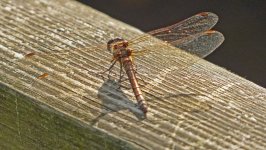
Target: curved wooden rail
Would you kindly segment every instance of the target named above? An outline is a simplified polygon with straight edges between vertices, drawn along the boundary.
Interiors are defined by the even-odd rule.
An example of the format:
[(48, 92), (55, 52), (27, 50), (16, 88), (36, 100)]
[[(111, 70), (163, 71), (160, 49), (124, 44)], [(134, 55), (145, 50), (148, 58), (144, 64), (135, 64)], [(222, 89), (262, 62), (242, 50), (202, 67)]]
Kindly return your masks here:
[[(50, 0), (45, 1), (28, 0), (26, 4), (23, 0), (14, 1), (2, 0), (0, 4), (0, 69), (0, 149), (7, 149), (87, 149), (91, 148), (98, 149), (266, 149), (266, 90), (259, 86), (224, 69), (165, 44), (155, 39), (150, 40), (151, 48), (158, 52), (137, 58), (136, 62), (139, 68), (139, 73), (149, 84), (142, 88), (150, 108), (146, 118), (141, 117), (141, 112), (135, 107), (136, 102), (131, 90), (125, 88), (117, 89), (117, 83), (113, 80), (103, 80), (96, 74), (108, 67), (111, 56), (101, 45), (115, 36), (121, 36), (127, 39), (143, 34), (142, 32), (75, 1), (61, 0), (56, 1)], [(163, 57), (164, 53), (173, 56), (168, 58)]]

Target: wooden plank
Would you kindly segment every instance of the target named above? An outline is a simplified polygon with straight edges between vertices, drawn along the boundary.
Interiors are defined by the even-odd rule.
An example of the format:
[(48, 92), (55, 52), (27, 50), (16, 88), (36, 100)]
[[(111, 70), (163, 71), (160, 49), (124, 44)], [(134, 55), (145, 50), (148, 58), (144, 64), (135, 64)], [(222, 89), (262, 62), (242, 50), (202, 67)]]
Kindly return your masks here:
[[(148, 84), (143, 90), (150, 108), (146, 118), (142, 117), (141, 113), (136, 107), (135, 99), (130, 89), (117, 89), (117, 83), (113, 80), (103, 80), (96, 74), (108, 67), (112, 56), (105, 48), (105, 43), (111, 38), (120, 36), (126, 39), (130, 39), (144, 33), (138, 30), (79, 3), (75, 1), (61, 0), (55, 1), (49, 0), (45, 1), (30, 0), (26, 2), (18, 0), (14, 1), (1, 0), (0, 33), (0, 76), (1, 93), (0, 114), (0, 148), (33, 149), (43, 148), (48, 149), (56, 148), (75, 149), (81, 148), (108, 149), (191, 149), (195, 148), (208, 149), (266, 149), (265, 122), (266, 90), (259, 86), (219, 67), (152, 38), (139, 44), (139, 48), (148, 43), (155, 52), (136, 58), (139, 73)], [(26, 58), (25, 55), (34, 52), (35, 56)], [(41, 79), (37, 77), (45, 73), (49, 75)], [(118, 71), (119, 67), (115, 67), (114, 73)]]

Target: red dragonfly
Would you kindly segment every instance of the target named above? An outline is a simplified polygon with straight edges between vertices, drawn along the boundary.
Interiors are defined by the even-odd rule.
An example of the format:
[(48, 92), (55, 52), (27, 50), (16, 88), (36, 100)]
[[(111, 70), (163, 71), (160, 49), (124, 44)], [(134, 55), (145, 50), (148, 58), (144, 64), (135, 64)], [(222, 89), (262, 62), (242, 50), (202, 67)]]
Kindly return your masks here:
[[(127, 75), (129, 80), (138, 104), (138, 107), (142, 110), (145, 115), (148, 111), (148, 106), (141, 91), (137, 78), (136, 73), (137, 73), (135, 65), (132, 61), (132, 57), (142, 52), (146, 53), (151, 51), (150, 45), (140, 47), (145, 50), (139, 50), (133, 47), (141, 44), (141, 42), (146, 41), (157, 38), (170, 44), (175, 47), (179, 48), (196, 55), (202, 58), (208, 55), (212, 52), (224, 41), (224, 36), (219, 32), (210, 29), (218, 22), (218, 16), (210, 12), (204, 12), (195, 15), (189, 18), (170, 26), (162, 28), (152, 31), (128, 41), (122, 38), (116, 38), (109, 40), (107, 44), (107, 48), (113, 55), (112, 64), (107, 70), (101, 73), (109, 72), (108, 76), (116, 63), (119, 62), (120, 66), (120, 76), (119, 81), (122, 81), (124, 71)], [(170, 60), (172, 56), (171, 52), (167, 51), (162, 54)], [(47, 77), (49, 74), (45, 73), (36, 78), (41, 79)], [(25, 56), (30, 56), (34, 55), (34, 53), (30, 53)]]
[[(213, 51), (223, 42), (224, 38), (222, 34), (216, 31), (210, 29), (217, 23), (218, 19), (217, 15), (209, 12), (204, 12), (193, 16), (183, 21), (170, 26), (155, 30), (147, 33), (150, 35), (166, 42), (174, 46), (187, 51), (194, 54), (198, 55), (200, 57), (205, 57)], [(148, 110), (148, 106), (141, 91), (140, 87), (137, 80), (135, 67), (132, 61), (132, 57), (136, 52), (130, 48), (130, 45), (135, 44), (148, 38), (151, 38), (148, 36), (142, 36), (129, 41), (122, 38), (116, 38), (109, 40), (107, 44), (107, 48), (113, 55), (112, 63), (110, 67), (104, 72), (110, 71), (118, 61), (120, 65), (120, 76), (119, 81), (123, 80), (122, 79), (122, 71), (126, 73), (130, 82), (133, 91), (135, 96), (138, 103), (138, 107), (146, 114)]]

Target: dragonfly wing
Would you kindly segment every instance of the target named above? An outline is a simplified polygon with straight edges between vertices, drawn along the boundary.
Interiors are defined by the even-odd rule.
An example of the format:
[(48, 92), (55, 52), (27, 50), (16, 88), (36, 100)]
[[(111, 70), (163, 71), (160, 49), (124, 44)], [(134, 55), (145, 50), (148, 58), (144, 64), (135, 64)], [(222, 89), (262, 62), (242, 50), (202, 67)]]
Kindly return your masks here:
[[(129, 41), (130, 45), (134, 50), (138, 50), (140, 46), (140, 48), (146, 52), (150, 51), (150, 43), (159, 43), (153, 37), (170, 43), (174, 46), (188, 51), (197, 55), (201, 57), (205, 57), (221, 44), (224, 39), (223, 35), (216, 31), (213, 34), (208, 31), (216, 24), (218, 20), (218, 16), (216, 14), (209, 12), (202, 12), (180, 22), (173, 25), (152, 31), (144, 35), (135, 38)], [(205, 43), (199, 43), (203, 41)], [(207, 45), (204, 44), (209, 44)]]
[[(224, 38), (223, 34), (217, 31), (211, 30), (203, 32), (194, 35), (188, 36), (184, 38), (170, 42), (169, 44), (170, 44), (175, 47), (179, 48), (183, 50), (196, 55), (202, 58), (206, 57), (208, 55), (213, 52), (216, 48), (220, 46), (224, 40)], [(146, 55), (153, 52), (153, 48), (151, 47), (156, 47), (161, 45), (161, 43), (155, 40), (153, 41), (155, 42), (152, 46), (146, 43), (147, 45), (143, 42), (138, 45), (140, 45), (142, 44), (143, 46), (139, 48), (135, 48), (135, 45), (131, 47), (133, 47), (134, 51), (132, 55), (137, 56)]]
[(176, 47), (189, 52), (203, 58), (205, 57), (215, 50), (215, 49), (221, 45), (224, 40), (224, 38), (223, 34), (217, 31), (211, 30), (200, 33), (178, 40), (171, 42), (171, 46), (172, 45)]
[(175, 41), (186, 37), (189, 36), (197, 34), (211, 29), (218, 21), (218, 17), (216, 14), (209, 12), (203, 12), (189, 18), (170, 26), (166, 27), (156, 30), (147, 33), (161, 40), (169, 42)]

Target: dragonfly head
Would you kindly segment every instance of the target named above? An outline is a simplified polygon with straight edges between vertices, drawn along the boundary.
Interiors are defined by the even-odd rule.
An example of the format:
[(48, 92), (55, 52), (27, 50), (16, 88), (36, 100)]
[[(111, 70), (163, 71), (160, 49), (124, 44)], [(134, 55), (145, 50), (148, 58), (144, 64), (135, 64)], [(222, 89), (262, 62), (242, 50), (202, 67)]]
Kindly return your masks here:
[(112, 39), (108, 41), (107, 46), (108, 51), (112, 52), (114, 49), (118, 49), (127, 48), (128, 44), (128, 41), (125, 40), (121, 38), (114, 38), (116, 39)]

